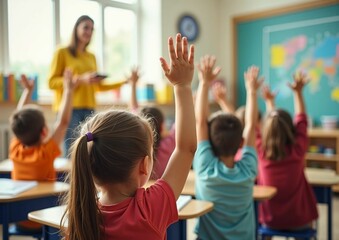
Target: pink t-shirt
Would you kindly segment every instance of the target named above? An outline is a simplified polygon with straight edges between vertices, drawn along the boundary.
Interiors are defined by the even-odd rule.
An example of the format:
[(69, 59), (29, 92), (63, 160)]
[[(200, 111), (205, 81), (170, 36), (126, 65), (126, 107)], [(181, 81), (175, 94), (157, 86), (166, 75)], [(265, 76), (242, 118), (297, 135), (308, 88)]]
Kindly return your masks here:
[(162, 240), (166, 239), (166, 230), (169, 225), (178, 220), (178, 211), (176, 206), (176, 202), (173, 191), (166, 181), (160, 179), (153, 185), (147, 189), (139, 188), (136, 193), (135, 197), (129, 198), (118, 204), (109, 206), (100, 206), (101, 211), (103, 216), (103, 220), (105, 228), (105, 239), (125, 240), (128, 239), (143, 239)]
[(306, 225), (318, 217), (316, 201), (313, 190), (306, 180), (304, 173), (305, 162), (304, 157), (308, 145), (307, 128), (307, 118), (306, 114), (299, 114), (295, 116), (294, 123), (296, 131), (295, 136), (295, 145), (286, 148), (288, 155), (285, 159), (278, 161), (272, 161), (264, 158), (264, 152), (261, 146), (261, 137), (259, 132), (257, 135), (257, 146), (259, 161), (259, 174), (258, 181), (259, 185), (264, 185), (275, 186), (277, 189), (277, 193), (272, 199), (262, 202), (259, 206), (259, 221), (271, 227), (281, 229), (290, 229)]
[(175, 148), (175, 131), (174, 124), (169, 134), (161, 139), (159, 146), (157, 150), (156, 157), (157, 158), (154, 166), (153, 171), (151, 178), (152, 179), (157, 179), (161, 178), (165, 170), (170, 157), (173, 152)]

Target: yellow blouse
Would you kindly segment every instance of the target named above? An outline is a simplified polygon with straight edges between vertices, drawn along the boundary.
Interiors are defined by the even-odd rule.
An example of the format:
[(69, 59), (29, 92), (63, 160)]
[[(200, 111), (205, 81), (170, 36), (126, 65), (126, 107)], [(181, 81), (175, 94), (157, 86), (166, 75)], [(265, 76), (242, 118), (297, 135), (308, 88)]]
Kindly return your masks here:
[[(72, 70), (74, 75), (80, 75), (86, 72), (97, 72), (97, 67), (95, 55), (87, 51), (77, 54), (77, 57), (72, 56), (68, 48), (58, 48), (55, 53), (51, 65), (50, 73), (48, 78), (49, 84), (50, 89), (54, 90), (55, 94), (53, 104), (53, 110), (58, 111), (61, 100), (63, 88), (63, 75), (64, 69), (68, 67)], [(73, 108), (78, 109), (84, 108), (87, 109), (93, 109), (96, 107), (95, 92), (98, 91), (105, 91), (118, 88), (125, 83), (125, 80), (116, 83), (106, 84), (102, 82), (94, 84), (82, 84), (77, 87), (74, 92), (73, 97)]]

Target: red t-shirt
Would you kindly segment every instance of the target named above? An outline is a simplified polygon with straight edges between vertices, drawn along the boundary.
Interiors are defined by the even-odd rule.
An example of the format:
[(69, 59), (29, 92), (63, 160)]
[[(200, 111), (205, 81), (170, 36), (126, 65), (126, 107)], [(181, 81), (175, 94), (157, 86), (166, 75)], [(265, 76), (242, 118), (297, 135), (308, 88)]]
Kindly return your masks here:
[(135, 197), (129, 198), (120, 203), (114, 205), (106, 206), (101, 205), (100, 209), (102, 213), (105, 230), (105, 239), (125, 240), (128, 239), (143, 239), (162, 240), (166, 239), (166, 231), (169, 225), (178, 220), (178, 211), (176, 206), (176, 202), (173, 191), (169, 185), (163, 180), (159, 179), (156, 183), (147, 189), (139, 188), (136, 193)]
[(265, 159), (263, 150), (261, 144), (261, 137), (259, 132), (257, 136), (257, 146), (259, 162), (259, 174), (258, 181), (259, 185), (267, 185), (277, 187), (277, 194), (270, 200), (264, 201), (259, 204), (259, 221), (273, 228), (284, 229), (290, 229), (306, 225), (318, 217), (316, 201), (313, 190), (306, 180), (304, 173), (305, 162), (304, 158), (308, 144), (307, 129), (307, 118), (306, 114), (299, 114), (295, 116), (294, 123), (296, 131), (295, 136), (295, 145), (286, 148), (288, 155), (285, 159), (278, 161), (273, 161)]

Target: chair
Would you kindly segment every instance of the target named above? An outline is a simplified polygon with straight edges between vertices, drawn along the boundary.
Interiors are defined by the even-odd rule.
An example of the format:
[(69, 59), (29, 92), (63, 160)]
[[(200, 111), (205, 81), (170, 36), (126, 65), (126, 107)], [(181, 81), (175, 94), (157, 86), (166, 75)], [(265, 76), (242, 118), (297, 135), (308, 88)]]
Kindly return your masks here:
[(275, 230), (265, 226), (260, 226), (258, 229), (258, 234), (260, 238), (258, 239), (265, 239), (265, 237), (271, 237), (275, 236), (286, 237), (287, 240), (290, 237), (301, 239), (309, 240), (312, 239), (317, 239), (317, 232), (315, 229), (309, 228), (310, 229), (291, 231)]
[(16, 225), (14, 224), (12, 225), (10, 225), (9, 230), (9, 235), (12, 236), (32, 236), (30, 237), (34, 238), (38, 240), (41, 240), (42, 238), (42, 231), (38, 232), (33, 232), (21, 230), (17, 229)]

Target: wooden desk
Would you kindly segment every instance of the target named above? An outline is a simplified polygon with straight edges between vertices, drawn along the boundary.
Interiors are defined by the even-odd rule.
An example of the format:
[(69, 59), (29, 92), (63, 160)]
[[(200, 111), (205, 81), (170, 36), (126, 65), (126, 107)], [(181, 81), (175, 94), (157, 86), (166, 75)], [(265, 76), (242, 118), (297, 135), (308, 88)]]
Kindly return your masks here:
[[(212, 210), (213, 208), (213, 203), (204, 201), (196, 200), (193, 199), (185, 206), (178, 212), (180, 221), (179, 222), (179, 226), (174, 224), (169, 227), (167, 234), (168, 239), (182, 239), (182, 235), (185, 234), (185, 240), (186, 238), (186, 219), (198, 217)], [(28, 214), (28, 219), (39, 223), (44, 225), (44, 239), (60, 239), (58, 232), (60, 228), (60, 222), (63, 214), (65, 210), (65, 206), (58, 206), (32, 212)]]
[[(63, 158), (56, 158), (54, 162), (54, 167), (57, 173), (57, 177), (58, 181), (64, 181), (65, 177), (65, 173), (66, 174), (70, 171), (71, 167), (71, 162), (69, 159)], [(13, 169), (13, 164), (12, 160), (8, 159), (5, 160), (0, 162), (0, 178), (11, 178), (11, 173)]]
[(9, 223), (18, 221), (27, 220), (27, 215), (29, 212), (41, 209), (58, 205), (59, 198), (60, 194), (64, 193), (69, 190), (69, 185), (65, 183), (59, 182), (39, 182), (38, 185), (26, 191), (16, 195), (0, 195), (0, 224), (2, 224), (3, 230), (3, 240), (8, 240), (9, 238), (8, 227), (9, 229)]
[(339, 176), (335, 174), (337, 173), (335, 171), (326, 169), (306, 168), (305, 173), (306, 177), (308, 181), (312, 186), (317, 199), (317, 202), (326, 204), (328, 208), (327, 207), (328, 212), (327, 216), (328, 226), (328, 240), (332, 240), (332, 197), (333, 193), (332, 190), (332, 186), (333, 186), (339, 183)]
[[(255, 185), (253, 189), (253, 199), (256, 201), (261, 201), (266, 200), (271, 198), (276, 194), (277, 190), (276, 187)], [(195, 174), (193, 170), (190, 170), (189, 174), (182, 192), (183, 195), (190, 195), (194, 197), (195, 195)], [(147, 187), (151, 185), (154, 184), (155, 180), (151, 180), (146, 184), (146, 188)]]

